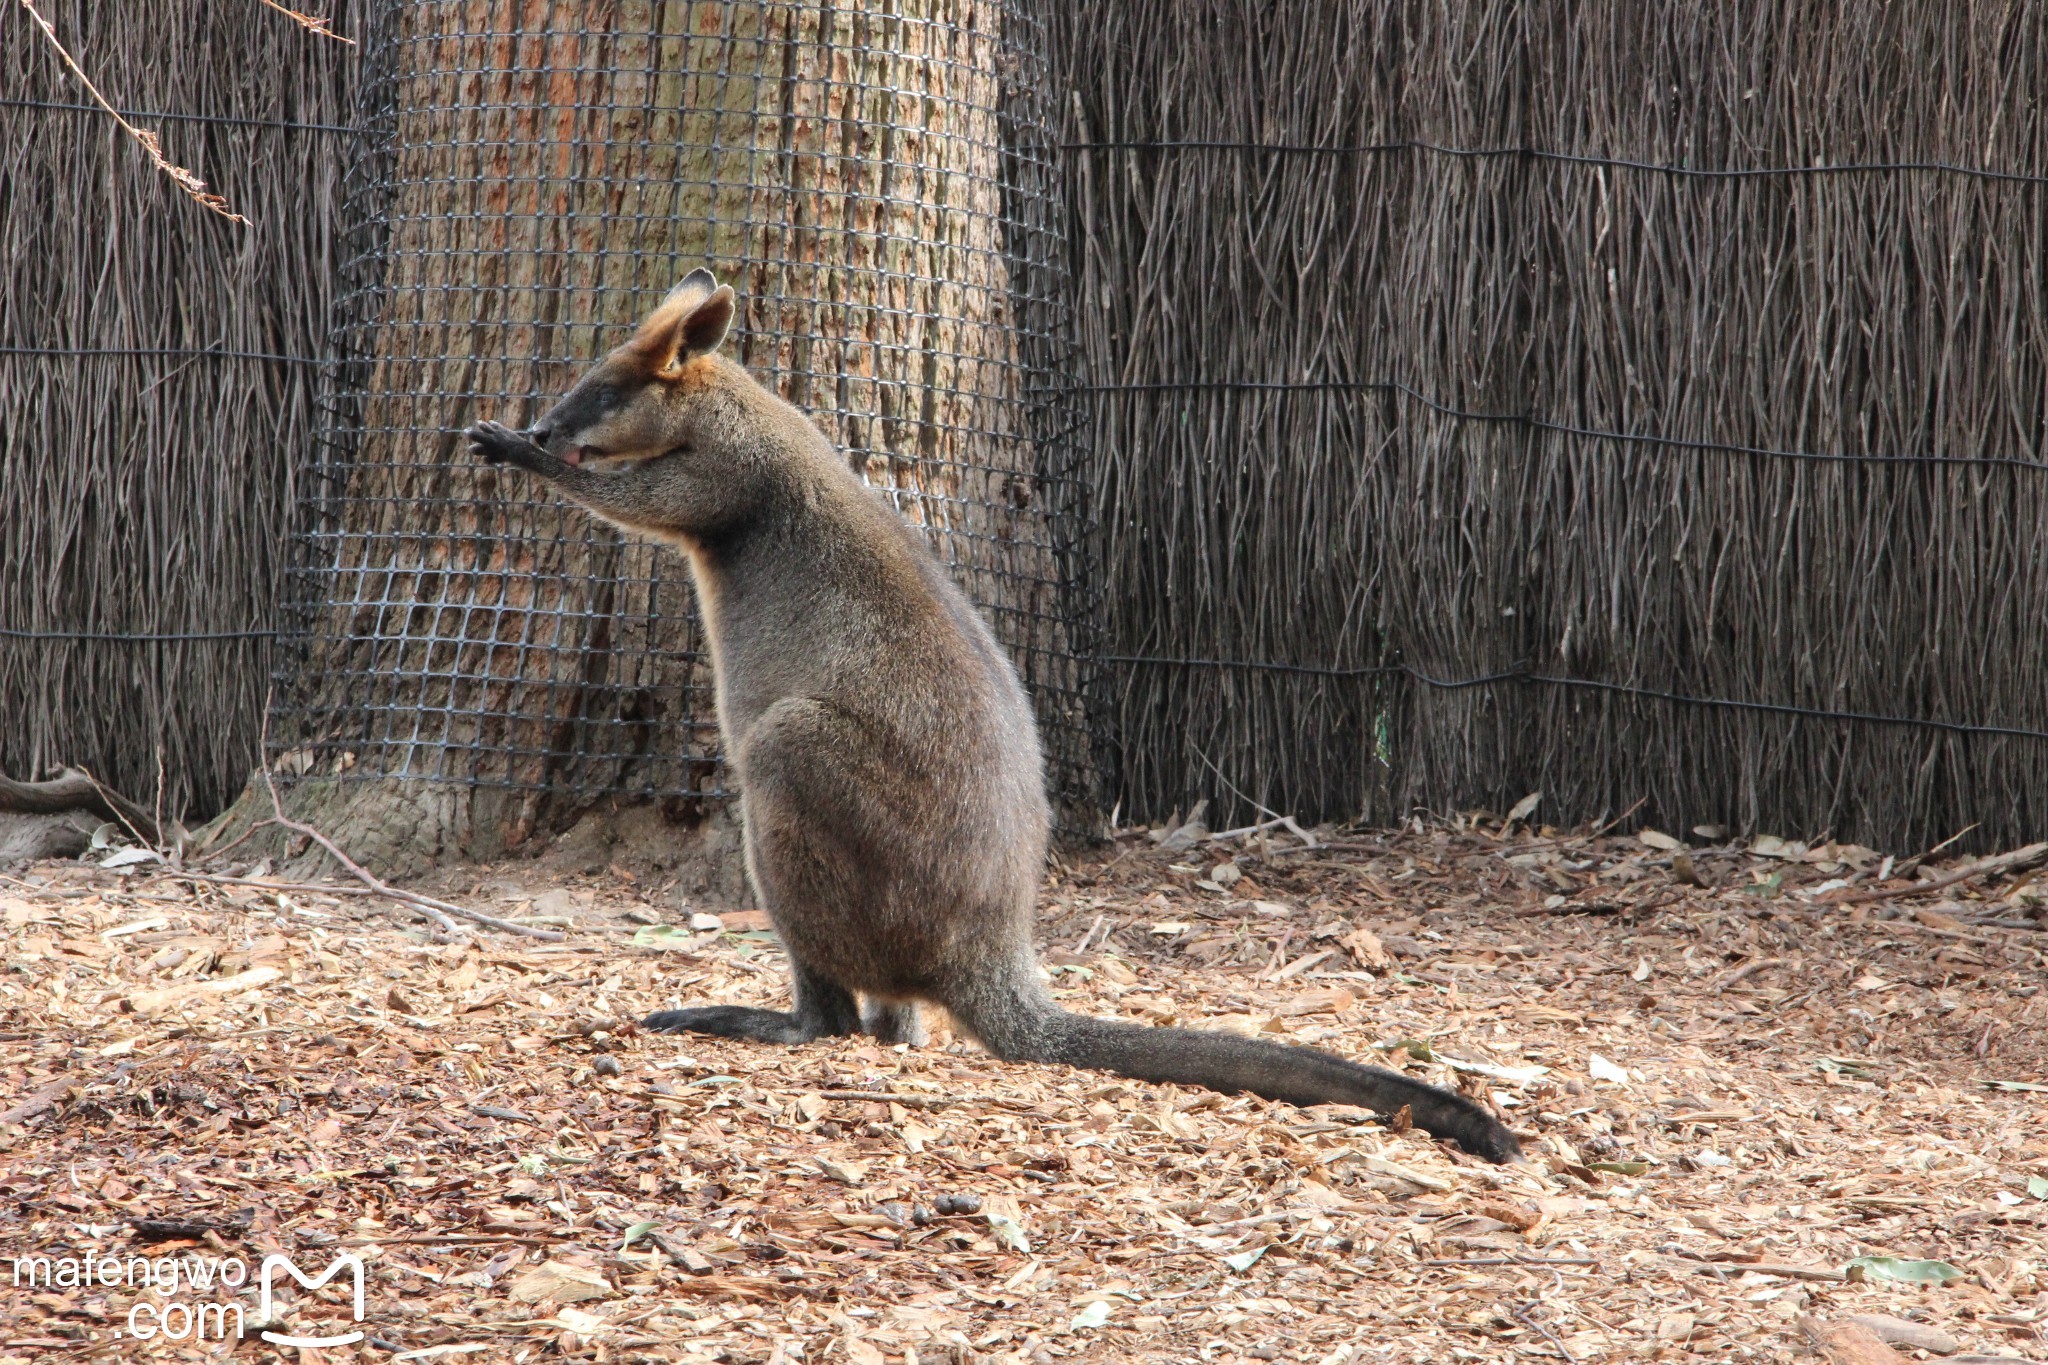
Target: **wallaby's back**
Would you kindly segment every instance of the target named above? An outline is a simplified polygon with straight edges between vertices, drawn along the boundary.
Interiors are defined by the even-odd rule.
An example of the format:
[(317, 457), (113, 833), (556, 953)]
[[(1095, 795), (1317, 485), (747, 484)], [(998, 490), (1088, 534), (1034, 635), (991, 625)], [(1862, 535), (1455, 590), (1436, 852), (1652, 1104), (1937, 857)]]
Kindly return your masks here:
[(789, 1043), (864, 1028), (887, 1040), (917, 1037), (916, 1002), (937, 1002), (998, 1056), (1101, 1068), (1140, 1078), (1254, 1093), (1303, 1104), (1338, 1101), (1412, 1115), (1416, 1125), (1496, 1161), (1516, 1158), (1518, 1143), (1481, 1105), (1401, 1075), (1309, 1050), (1224, 1034), (1152, 1028), (1067, 1014), (1046, 993), (1032, 946), (1032, 918), (1049, 828), (1040, 753), (1027, 697), (992, 633), (913, 528), (858, 481), (804, 417), (715, 353), (733, 313), (732, 293), (695, 271), (631, 340), (586, 376), (527, 439), (489, 422), (471, 432), (480, 453), (534, 471), (600, 516), (677, 543), (689, 554), (712, 649), (726, 754), (739, 779), (749, 874), (791, 958), (794, 1002), (790, 1012), (715, 1005), (657, 1013), (648, 1026)]

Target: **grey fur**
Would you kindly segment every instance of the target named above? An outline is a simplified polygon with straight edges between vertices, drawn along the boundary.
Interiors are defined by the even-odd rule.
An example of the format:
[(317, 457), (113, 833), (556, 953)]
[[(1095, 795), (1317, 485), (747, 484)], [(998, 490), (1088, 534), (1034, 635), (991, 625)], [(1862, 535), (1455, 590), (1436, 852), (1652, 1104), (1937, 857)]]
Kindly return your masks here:
[(1033, 944), (1034, 909), (1050, 828), (1040, 751), (1029, 701), (997, 640), (912, 527), (858, 480), (804, 415), (715, 353), (733, 313), (733, 295), (700, 270), (682, 282), (632, 340), (594, 367), (532, 433), (532, 439), (487, 421), (468, 433), (477, 454), (535, 472), (599, 517), (675, 544), (690, 556), (712, 651), (722, 736), (739, 784), (748, 873), (792, 961), (792, 1010), (713, 1006), (656, 1013), (646, 1027), (790, 1043), (866, 1030), (888, 1041), (918, 1041), (917, 1002), (937, 1002), (997, 1057), (1099, 1068), (1147, 1080), (1255, 1093), (1300, 1104), (1344, 1101), (1391, 1114), (1408, 1107), (1417, 1126), (1497, 1162), (1519, 1157), (1517, 1140), (1474, 1100), (1321, 1052), (1223, 1034), (1141, 1026), (1067, 1014), (1043, 987)]

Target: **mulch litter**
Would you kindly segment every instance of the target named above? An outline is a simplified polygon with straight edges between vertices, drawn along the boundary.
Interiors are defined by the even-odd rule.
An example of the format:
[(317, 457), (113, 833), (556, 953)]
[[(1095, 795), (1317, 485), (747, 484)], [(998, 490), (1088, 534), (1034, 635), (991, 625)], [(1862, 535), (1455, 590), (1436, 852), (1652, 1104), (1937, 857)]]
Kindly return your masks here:
[[(1487, 1095), (1526, 1140), (1529, 1164), (1499, 1169), (1343, 1106), (1311, 1109), (993, 1060), (943, 1026), (919, 1049), (840, 1039), (787, 1050), (639, 1033), (631, 1021), (677, 1002), (781, 1000), (783, 960), (757, 911), (709, 917), (627, 870), (567, 877), (516, 864), (471, 870), (446, 898), (563, 933), (554, 943), (483, 930), (452, 936), (350, 883), (287, 885), (261, 865), (211, 865), (203, 882), (136, 854), (126, 866), (47, 862), (0, 876), (0, 1278), (0, 1361), (183, 1359), (826, 1362), (1266, 1361), (1379, 1362), (2048, 1358), (2048, 898), (2037, 850), (1998, 860), (1889, 860), (1862, 848), (1635, 831), (1573, 834), (1474, 817), (1390, 832), (1141, 830), (1054, 869), (1041, 906), (1047, 969), (1072, 1010), (1243, 1031), (1327, 1048)], [(249, 1266), (248, 1284), (177, 1293), (241, 1306), (241, 1342), (171, 1337), (170, 1297), (130, 1281), (140, 1259)], [(365, 1314), (353, 1325), (344, 1282), (281, 1293), (273, 1322), (259, 1322), (254, 1267), (276, 1252), (311, 1274), (346, 1251), (365, 1263)], [(272, 1346), (261, 1330), (317, 1335), (354, 1327), (362, 1341), (319, 1350)]]

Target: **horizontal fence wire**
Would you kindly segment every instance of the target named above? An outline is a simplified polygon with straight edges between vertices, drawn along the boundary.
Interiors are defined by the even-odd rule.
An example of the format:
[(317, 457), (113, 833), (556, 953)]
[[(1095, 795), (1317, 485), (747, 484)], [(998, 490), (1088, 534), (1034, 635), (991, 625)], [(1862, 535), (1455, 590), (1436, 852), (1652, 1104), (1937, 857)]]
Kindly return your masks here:
[(108, 643), (174, 643), (196, 641), (234, 641), (277, 638), (282, 632), (274, 629), (237, 631), (161, 632), (132, 633), (128, 632), (35, 631), (0, 628), (0, 638), (46, 641)]
[(1227, 391), (1298, 393), (1379, 391), (1404, 396), (1441, 415), (1464, 421), (1519, 424), (1530, 429), (1606, 441), (1702, 450), (1783, 460), (1854, 464), (2001, 467), (2048, 471), (2048, 460), (1997, 456), (1855, 452), (1827, 452), (1780, 449), (1643, 432), (1607, 431), (1548, 420), (1530, 413), (1474, 411), (1439, 402), (1410, 385), (1391, 380), (1332, 381), (1316, 380), (1286, 381), (1224, 379), (1144, 381), (1076, 385), (1075, 391), (1084, 395), (1130, 393), (1220, 392)]
[[(118, 109), (119, 115), (128, 122), (146, 127), (164, 123), (196, 123), (218, 128), (259, 129), (278, 131), (302, 131), (332, 134), (352, 134), (357, 131), (352, 124), (340, 123), (318, 123), (239, 116), (216, 112), (195, 113), (182, 111)], [(83, 114), (97, 121), (107, 118), (107, 110), (98, 105), (80, 102), (0, 98), (0, 108), (6, 108)]]
[(1204, 797), (1229, 821), (1258, 805), (1312, 818), (1399, 819), (1414, 807), (1502, 809), (1533, 790), (1559, 825), (1634, 806), (1668, 829), (1708, 823), (1921, 847), (1969, 824), (1980, 847), (2038, 838), (2048, 825), (2048, 537), (2048, 378), (2048, 122), (2029, 95), (2048, 73), (2048, 12), (1991, 3), (1850, 12), (1804, 0), (1579, 8), (1547, 0), (1230, 5), (1082, 0), (1053, 21), (1055, 68), (1073, 90), (1062, 138), (1073, 218), (1080, 376), (1093, 423), (1108, 792), (1130, 818), (1159, 819)]
[[(353, 55), (270, 10), (187, 0), (138, 5), (91, 0), (45, 0), (40, 5), (62, 39), (139, 126), (158, 132), (168, 159), (191, 168), (250, 222), (237, 226), (199, 208), (83, 92), (38, 31), (17, 12), (0, 47), (0, 196), (7, 199), (0, 272), (0, 771), (17, 778), (82, 765), (113, 787), (191, 821), (214, 814), (235, 796), (257, 764), (299, 474), (314, 436), (315, 392), (330, 315), (341, 148), (352, 111)], [(346, 34), (358, 6), (326, 6)]]
[(1181, 139), (1177, 140), (1075, 141), (1061, 143), (1062, 150), (1073, 154), (1118, 151), (1169, 152), (1215, 151), (1291, 156), (1342, 157), (1417, 151), (1455, 159), (1488, 159), (1517, 158), (1562, 164), (1645, 171), (1663, 175), (1709, 179), (1735, 179), (1776, 177), (1812, 177), (1873, 173), (1932, 172), (2023, 184), (2048, 184), (2048, 176), (1938, 161), (1878, 161), (1767, 167), (1704, 167), (1565, 152), (1525, 146), (1459, 147), (1411, 139), (1363, 145), (1335, 145), (1234, 140)]
[(1135, 655), (1097, 655), (1092, 661), (1099, 665), (1268, 672), (1337, 679), (1404, 677), (1434, 689), (1451, 690), (1500, 685), (1535, 685), (1603, 691), (1688, 706), (1733, 708), (1806, 719), (1921, 728), (1960, 735), (1976, 735), (2048, 740), (2048, 730), (1965, 723), (1919, 717), (1882, 715), (1740, 699), (1686, 695), (1661, 689), (1590, 679), (1547, 675), (1520, 669), (1462, 678), (1438, 678), (1406, 665), (1330, 667), (1271, 661), (1201, 659)]
[(319, 367), (330, 363), (326, 358), (308, 355), (292, 355), (258, 351), (228, 349), (215, 346), (147, 347), (63, 346), (34, 346), (0, 345), (0, 355), (79, 359), (114, 357), (217, 359)]
[(506, 841), (566, 820), (598, 798), (627, 792), (693, 804), (727, 796), (708, 659), (681, 556), (598, 523), (531, 480), (474, 462), (459, 433), (482, 416), (526, 426), (694, 267), (708, 265), (740, 294), (731, 352), (825, 429), (860, 474), (925, 531), (1011, 649), (1036, 700), (1058, 789), (1072, 804), (1092, 788), (1080, 458), (1084, 430), (1062, 352), (1065, 263), (1041, 32), (1029, 6), (946, 0), (904, 14), (892, 6), (631, 0), (588, 11), (460, 0), (387, 0), (364, 41), (364, 138), (349, 177), (346, 281), (335, 347), (341, 358), (293, 581), (295, 635), (281, 674), (272, 759), (304, 780), (426, 779), (518, 794)]

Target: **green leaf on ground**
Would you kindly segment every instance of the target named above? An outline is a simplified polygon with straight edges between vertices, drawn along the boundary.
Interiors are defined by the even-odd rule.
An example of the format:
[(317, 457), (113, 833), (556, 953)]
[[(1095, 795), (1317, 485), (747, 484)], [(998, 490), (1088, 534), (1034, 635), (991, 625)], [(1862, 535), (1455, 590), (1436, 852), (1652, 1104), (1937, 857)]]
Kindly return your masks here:
[(1905, 1259), (1882, 1256), (1864, 1256), (1853, 1259), (1844, 1266), (1844, 1272), (1852, 1282), (1869, 1279), (1886, 1280), (1908, 1283), (1941, 1285), (1963, 1277), (1964, 1271), (1946, 1261)]

